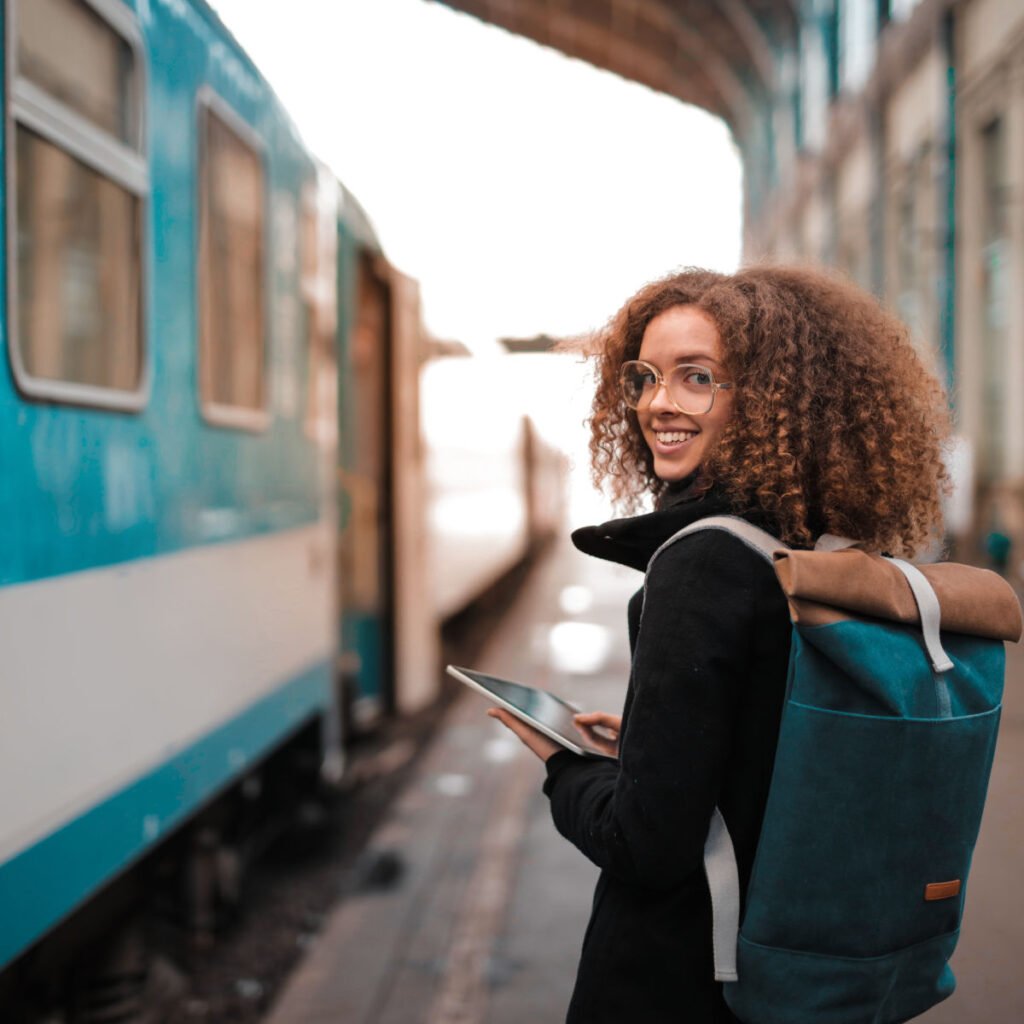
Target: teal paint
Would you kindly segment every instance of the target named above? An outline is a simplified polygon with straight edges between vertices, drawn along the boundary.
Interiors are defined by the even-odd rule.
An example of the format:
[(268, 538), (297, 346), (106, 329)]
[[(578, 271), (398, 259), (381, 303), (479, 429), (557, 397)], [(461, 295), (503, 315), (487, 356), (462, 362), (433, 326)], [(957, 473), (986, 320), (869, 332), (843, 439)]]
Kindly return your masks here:
[[(309, 360), (298, 254), (278, 262), (286, 204), (297, 210), (302, 189), (315, 172), (312, 160), (266, 83), (205, 5), (154, 0), (136, 5), (147, 71), (145, 103), (151, 192), (148, 203), (144, 316), (151, 398), (137, 414), (27, 399), (18, 391), (8, 359), (0, 359), (0, 575), (0, 587), (301, 527), (320, 520), (324, 497), (319, 476), (320, 450), (304, 433)], [(209, 85), (258, 135), (264, 144), (267, 250), (266, 367), (270, 425), (258, 433), (210, 425), (201, 414), (198, 386), (197, 260), (199, 171), (197, 91)], [(4, 288), (3, 347), (10, 344)], [(7, 250), (0, 246), (0, 274), (7, 280)], [(8, 234), (6, 201), (0, 205), (4, 234)], [(296, 395), (293, 409), (281, 396)]]
[(838, 96), (840, 89), (840, 70), (842, 57), (840, 43), (841, 0), (831, 0), (831, 2), (823, 4), (818, 17), (823, 40), (827, 65), (827, 83), (829, 100)]
[(307, 670), (171, 758), (3, 864), (0, 869), (0, 969), (55, 926), (99, 888), (156, 846), (198, 809), (316, 715), (333, 707), (331, 667), (325, 662)]
[(385, 651), (384, 621), (381, 611), (369, 612), (349, 611), (345, 616), (343, 631), (343, 649), (357, 651), (359, 664), (354, 695), (357, 699), (372, 698), (385, 703), (389, 699), (385, 689), (385, 681), (388, 675)]

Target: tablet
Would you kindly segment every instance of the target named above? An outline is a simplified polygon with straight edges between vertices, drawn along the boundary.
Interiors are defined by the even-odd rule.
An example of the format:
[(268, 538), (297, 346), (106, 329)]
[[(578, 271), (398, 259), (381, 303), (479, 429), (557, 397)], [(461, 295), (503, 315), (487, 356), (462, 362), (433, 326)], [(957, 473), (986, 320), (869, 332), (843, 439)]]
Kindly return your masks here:
[(587, 743), (573, 724), (572, 717), (581, 709), (546, 691), (492, 676), (466, 668), (448, 665), (446, 672), (571, 751), (586, 756), (608, 757)]

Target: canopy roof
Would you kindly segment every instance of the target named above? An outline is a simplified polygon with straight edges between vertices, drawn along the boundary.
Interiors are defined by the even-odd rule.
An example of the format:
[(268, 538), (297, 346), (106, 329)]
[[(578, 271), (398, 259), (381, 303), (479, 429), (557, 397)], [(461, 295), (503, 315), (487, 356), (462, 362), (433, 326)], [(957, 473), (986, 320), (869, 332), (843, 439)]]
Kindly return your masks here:
[(799, 0), (440, 0), (448, 6), (695, 105), (724, 118), (740, 137), (747, 134), (756, 106), (773, 94), (778, 78), (777, 64), (783, 53), (796, 51)]

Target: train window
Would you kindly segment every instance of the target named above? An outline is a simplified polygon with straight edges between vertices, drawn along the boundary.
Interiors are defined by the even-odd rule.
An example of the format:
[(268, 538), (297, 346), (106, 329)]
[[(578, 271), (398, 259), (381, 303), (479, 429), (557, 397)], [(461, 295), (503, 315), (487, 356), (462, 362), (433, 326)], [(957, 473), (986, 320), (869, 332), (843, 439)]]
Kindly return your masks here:
[(132, 390), (138, 383), (141, 367), (139, 300), (139, 201), (136, 197), (24, 127), (18, 125), (16, 147), (17, 171), (17, 272), (19, 285), (17, 324), (24, 366), (30, 377), (54, 381), (74, 381), (98, 387)]
[(138, 92), (134, 85), (136, 64), (133, 51), (127, 40), (114, 31), (90, 5), (82, 0), (24, 0), (17, 7), (17, 65), (20, 76), (122, 143), (132, 146), (138, 137)]
[(254, 429), (265, 427), (265, 270), (264, 266), (265, 188), (262, 154), (249, 129), (211, 93), (206, 94), (201, 105), (201, 194), (199, 240), (200, 385), (203, 408), (208, 418), (222, 425)]
[(149, 180), (142, 126), (144, 83), (141, 43), (132, 13), (123, 4), (106, 0), (23, 0), (8, 5), (13, 70), (9, 109), (12, 151), (8, 166), (10, 231), (9, 236), (10, 357), (19, 386), (26, 394), (64, 401), (136, 410), (145, 402), (144, 291), (143, 239)]

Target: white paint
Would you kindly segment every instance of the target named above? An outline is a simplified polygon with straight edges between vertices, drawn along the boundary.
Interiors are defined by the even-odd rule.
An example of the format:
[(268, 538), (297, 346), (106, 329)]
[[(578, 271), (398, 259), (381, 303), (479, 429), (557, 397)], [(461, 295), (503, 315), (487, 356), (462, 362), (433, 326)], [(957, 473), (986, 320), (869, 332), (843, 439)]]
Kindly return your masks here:
[[(314, 525), (265, 537), (215, 545), (176, 554), (0, 589), (0, 646), (4, 686), (0, 694), (0, 821), (0, 862), (160, 763), (310, 666), (333, 657), (332, 580), (327, 568), (335, 561), (321, 555), (333, 545), (327, 526)], [(243, 751), (232, 751), (232, 767), (244, 766)]]

